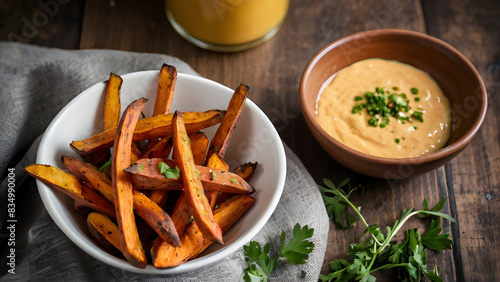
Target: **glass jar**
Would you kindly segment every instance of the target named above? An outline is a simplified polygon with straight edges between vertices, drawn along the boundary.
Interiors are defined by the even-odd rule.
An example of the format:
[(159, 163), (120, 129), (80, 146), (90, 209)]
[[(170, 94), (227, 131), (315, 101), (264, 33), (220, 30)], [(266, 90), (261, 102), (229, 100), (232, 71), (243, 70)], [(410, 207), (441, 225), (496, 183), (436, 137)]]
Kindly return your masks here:
[(167, 18), (178, 33), (187, 40), (200, 47), (211, 50), (228, 52), (244, 50), (258, 45), (271, 38), (278, 32), (286, 17), (289, 5), (289, 0), (166, 0), (166, 7)]

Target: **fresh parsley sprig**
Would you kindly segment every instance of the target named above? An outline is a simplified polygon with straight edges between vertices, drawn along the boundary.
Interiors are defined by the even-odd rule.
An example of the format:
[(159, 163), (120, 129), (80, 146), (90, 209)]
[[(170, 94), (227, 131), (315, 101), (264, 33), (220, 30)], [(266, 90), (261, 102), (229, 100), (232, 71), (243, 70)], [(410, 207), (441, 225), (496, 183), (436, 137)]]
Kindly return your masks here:
[[(368, 238), (360, 244), (351, 245), (349, 254), (353, 261), (339, 259), (330, 263), (331, 273), (319, 277), (321, 281), (376, 281), (372, 273), (379, 270), (395, 268), (398, 273), (398, 279), (409, 281), (419, 281), (424, 276), (433, 281), (441, 281), (438, 266), (431, 270), (427, 270), (427, 255), (426, 248), (439, 252), (444, 249), (450, 249), (453, 242), (448, 233), (440, 235), (440, 217), (455, 222), (453, 218), (446, 214), (439, 212), (445, 204), (444, 198), (430, 211), (424, 199), (424, 210), (404, 210), (400, 219), (396, 221), (392, 228), (387, 226), (385, 236), (377, 224), (368, 224), (357, 207), (348, 200), (349, 195), (337, 187), (329, 180), (324, 180), (326, 187), (320, 187), (323, 193), (327, 192), (335, 195), (337, 205), (343, 204), (353, 209), (360, 219), (367, 226), (362, 236), (368, 234)], [(410, 229), (405, 232), (405, 240), (398, 244), (392, 244), (393, 239), (407, 221), (414, 215), (422, 217), (434, 216), (436, 220), (432, 219), (429, 229), (420, 237), (417, 229)]]
[(354, 187), (351, 187), (351, 183), (349, 178), (343, 180), (336, 186), (332, 181), (328, 179), (324, 179), (324, 182), (327, 187), (325, 187), (318, 185), (319, 188), (322, 193), (324, 202), (326, 207), (328, 216), (333, 219), (337, 226), (342, 229), (349, 229), (358, 219), (358, 215), (349, 213), (348, 203), (341, 197), (338, 195), (341, 193), (347, 197), (354, 191), (362, 188), (362, 186), (358, 185)]
[(244, 271), (243, 281), (248, 282), (267, 281), (267, 277), (270, 275), (277, 265), (280, 258), (285, 258), (290, 264), (304, 264), (309, 257), (309, 254), (314, 250), (314, 243), (307, 240), (313, 236), (314, 230), (306, 225), (302, 228), (298, 223), (294, 226), (292, 237), (287, 244), (285, 244), (286, 234), (283, 230), (280, 237), (281, 246), (278, 254), (272, 258), (269, 256), (270, 246), (268, 242), (262, 250), (260, 243), (252, 240), (248, 245), (244, 246), (244, 252), (247, 258), (247, 267)]

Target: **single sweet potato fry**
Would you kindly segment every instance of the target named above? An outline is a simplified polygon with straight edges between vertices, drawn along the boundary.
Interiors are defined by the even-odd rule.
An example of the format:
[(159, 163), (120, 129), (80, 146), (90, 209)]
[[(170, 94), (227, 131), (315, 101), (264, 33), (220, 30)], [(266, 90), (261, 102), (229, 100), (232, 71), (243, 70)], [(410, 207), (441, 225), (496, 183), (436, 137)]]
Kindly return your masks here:
[[(179, 246), (179, 237), (177, 231), (173, 222), (170, 216), (156, 203), (151, 200), (146, 196), (134, 188), (133, 195), (134, 209), (139, 216), (151, 227), (152, 227), (159, 236), (170, 244), (174, 246)], [(137, 205), (135, 203), (141, 203)], [(153, 224), (156, 223), (156, 226)]]
[(211, 208), (206, 197), (200, 177), (196, 172), (196, 168), (191, 150), (182, 112), (176, 111), (172, 120), (173, 134), (173, 139), (174, 159), (178, 165), (184, 186), (184, 192), (192, 214), (200, 229), (207, 237), (223, 244), (222, 235), (220, 228), (215, 221), (213, 215)]
[[(157, 92), (153, 116), (164, 114), (168, 114), (174, 95), (174, 91), (177, 78), (177, 72), (175, 67), (167, 64), (163, 64), (158, 76)], [(149, 139), (148, 150), (152, 148), (158, 141), (156, 137), (151, 139)]]
[(256, 170), (256, 168), (258, 164), (258, 162), (250, 162), (240, 165), (234, 169), (233, 173), (234, 173), (243, 178), (245, 181), (250, 182)]
[(177, 77), (177, 72), (175, 67), (167, 64), (163, 64), (160, 70), (158, 78), (157, 96), (156, 97), (155, 106), (153, 115), (157, 115), (161, 114), (168, 113), (173, 99), (174, 93)]
[(206, 161), (206, 166), (212, 168), (227, 171), (229, 170), (229, 166), (228, 165), (222, 158), (218, 153), (214, 153), (210, 155), (210, 156)]
[[(243, 84), (241, 84), (235, 91), (228, 105), (225, 116), (211, 141), (207, 154), (206, 166), (213, 168), (216, 168), (224, 170), (228, 170), (227, 165), (223, 160), (224, 155), (226, 151), (233, 133), (242, 111), (248, 94), (249, 87)], [(207, 197), (212, 208), (215, 206), (221, 193), (219, 192), (209, 191), (211, 192), (207, 192)]]
[(213, 153), (217, 153), (223, 158), (230, 140), (242, 111), (248, 94), (249, 87), (243, 84), (241, 84), (235, 91), (228, 105), (224, 118), (218, 128), (215, 134), (210, 143), (208, 154), (209, 158)]
[[(154, 266), (158, 268), (164, 268), (177, 266), (195, 257), (208, 247), (213, 241), (207, 238), (200, 230), (195, 221), (190, 224), (181, 238), (181, 247), (175, 247), (170, 245), (159, 238), (155, 240), (151, 249), (151, 254)], [(220, 205), (220, 207), (214, 210), (214, 218), (224, 232), (242, 216), (254, 202), (253, 197), (246, 195), (237, 195)]]
[[(182, 182), (182, 176), (177, 179), (172, 178), (168, 178), (159, 171), (159, 164), (163, 162), (174, 169), (177, 165), (172, 159), (154, 158), (151, 159), (140, 159), (123, 171), (130, 173), (133, 186), (139, 189), (183, 190), (184, 186)], [(223, 170), (196, 165), (196, 172), (199, 176), (205, 191), (216, 191), (233, 193), (238, 194), (251, 194), (256, 190), (251, 186), (242, 178), (236, 174)]]
[(182, 236), (185, 232), (186, 228), (188, 225), (190, 221), (191, 217), (191, 213), (189, 205), (186, 199), (185, 193), (182, 193), (177, 200), (176, 204), (172, 212), (172, 216), (171, 217), (177, 231), (180, 236)]
[[(118, 126), (120, 120), (121, 112), (120, 92), (123, 81), (121, 77), (111, 72), (105, 91), (105, 98), (103, 114), (103, 129), (106, 130), (114, 128)], [(142, 156), (142, 152), (141, 152), (134, 143), (131, 147), (131, 162), (134, 162)], [(109, 150), (104, 150), (99, 152), (105, 152)]]
[[(120, 92), (123, 79), (119, 76), (113, 73), (110, 73), (109, 79), (107, 82), (104, 93), (103, 126), (103, 131), (111, 128), (117, 127), (119, 122), (121, 113)], [(99, 167), (110, 159), (110, 150), (106, 149), (89, 154), (84, 157), (85, 161), (89, 162)]]
[(120, 92), (123, 81), (121, 77), (113, 73), (111, 73), (105, 89), (105, 98), (103, 115), (103, 126), (104, 130), (112, 128), (117, 127), (120, 119), (121, 113)]
[[(133, 206), (136, 213), (140, 217), (162, 238), (173, 245), (179, 245), (179, 237), (171, 218), (160, 206), (138, 191), (134, 189), (133, 192)], [(62, 160), (66, 167), (76, 176), (86, 181), (102, 194), (107, 200), (114, 202), (113, 190), (111, 180), (103, 173), (99, 171), (95, 166), (81, 161), (73, 157), (63, 156)]]
[(87, 186), (82, 184), (80, 180), (75, 176), (56, 167), (48, 165), (38, 164), (33, 164), (24, 168), (30, 175), (42, 181), (48, 185), (62, 192), (86, 206), (90, 207), (94, 210), (102, 213), (110, 217), (115, 218), (115, 211), (112, 203), (104, 198), (95, 191)]
[(113, 194), (112, 185), (111, 179), (104, 173), (99, 171), (96, 167), (89, 163), (85, 162), (73, 157), (62, 155), (61, 160), (68, 170), (75, 176), (87, 182), (98, 191), (107, 199), (112, 202), (114, 202)]
[(122, 254), (121, 247), (119, 231), (117, 225), (113, 222), (106, 216), (96, 212), (90, 212), (87, 217), (87, 222), (88, 228), (92, 237), (106, 250), (112, 254), (118, 256)]
[(116, 136), (114, 140), (112, 156), (112, 167), (111, 171), (114, 203), (118, 226), (120, 231), (120, 237), (122, 252), (127, 260), (133, 265), (140, 268), (145, 268), (147, 264), (147, 259), (139, 237), (134, 215), (133, 204), (133, 189), (129, 175), (122, 170), (130, 166), (131, 148), (134, 130), (143, 107), (147, 99), (142, 98), (132, 102), (127, 108), (123, 114), (116, 131)]
[(206, 134), (202, 131), (197, 131), (199, 132), (195, 132), (188, 135), (190, 142), (191, 148), (193, 155), (194, 161), (196, 165), (201, 165), (204, 163), (208, 150), (208, 146), (210, 141)]
[[(248, 162), (243, 164), (242, 164), (235, 168), (233, 172), (235, 174), (243, 178), (246, 182), (250, 182), (255, 172), (258, 163), (256, 162)], [(216, 200), (216, 206), (227, 200), (229, 198), (233, 196), (234, 196), (234, 194), (228, 193), (219, 193)]]
[[(172, 120), (173, 114), (165, 114), (139, 120), (136, 125), (133, 135), (132, 141), (133, 143), (147, 139), (154, 138), (163, 137), (172, 135)], [(80, 155), (84, 155), (107, 148), (111, 147), (113, 144), (117, 129), (116, 128), (112, 128), (92, 136), (83, 140), (72, 141), (70, 145), (72, 149)], [(220, 123), (224, 116), (225, 111), (219, 110), (209, 110), (204, 112), (188, 112), (184, 113), (186, 130), (189, 133), (198, 131), (214, 125)]]

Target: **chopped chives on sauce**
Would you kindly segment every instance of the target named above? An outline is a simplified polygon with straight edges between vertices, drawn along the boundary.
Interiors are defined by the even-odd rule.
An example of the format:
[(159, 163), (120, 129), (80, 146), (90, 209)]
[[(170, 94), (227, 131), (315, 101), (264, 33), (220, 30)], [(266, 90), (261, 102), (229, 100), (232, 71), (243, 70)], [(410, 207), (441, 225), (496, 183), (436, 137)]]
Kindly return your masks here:
[[(384, 128), (388, 126), (391, 117), (395, 118), (403, 124), (406, 122), (412, 122), (411, 117), (423, 123), (423, 116), (422, 118), (423, 111), (415, 111), (411, 116), (407, 116), (404, 114), (409, 112), (411, 108), (406, 94), (387, 91), (382, 87), (376, 87), (374, 92), (368, 91), (362, 96), (355, 96), (354, 101), (363, 103), (355, 105), (352, 109), (353, 114), (360, 113), (365, 109), (371, 118), (367, 121), (370, 126)], [(418, 94), (418, 88), (411, 88), (412, 94)], [(390, 88), (395, 91), (399, 89), (397, 86)], [(421, 99), (417, 96), (414, 101), (418, 101)]]

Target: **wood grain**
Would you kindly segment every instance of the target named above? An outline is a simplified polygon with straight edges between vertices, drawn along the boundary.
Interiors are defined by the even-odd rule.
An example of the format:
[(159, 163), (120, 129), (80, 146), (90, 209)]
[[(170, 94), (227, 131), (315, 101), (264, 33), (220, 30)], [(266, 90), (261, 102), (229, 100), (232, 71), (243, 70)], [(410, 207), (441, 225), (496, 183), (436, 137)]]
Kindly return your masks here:
[(423, 3), (428, 33), (442, 39), (449, 43), (465, 55), (475, 66), (481, 75), (487, 87), (489, 103), (488, 113), (481, 129), (467, 149), (453, 161), (446, 166), (450, 191), (453, 192), (458, 223), (454, 228), (456, 243), (454, 249), (454, 255), (462, 258), (461, 264), (457, 264), (457, 276), (459, 280), (470, 281), (500, 281), (500, 262), (498, 252), (500, 248), (500, 230), (499, 226), (500, 208), (500, 199), (497, 195), (500, 181), (500, 137), (499, 132), (500, 96), (500, 22), (497, 17), (500, 13), (500, 3), (496, 1), (487, 1), (483, 0), (471, 2), (454, 1), (454, 5), (448, 5), (439, 1), (425, 1)]
[(0, 2), (0, 41), (19, 42), (58, 48), (75, 49), (79, 48), (81, 22), (83, 14), (83, 0), (60, 1), (63, 5), (55, 1), (26, 1), (6, 0)]

